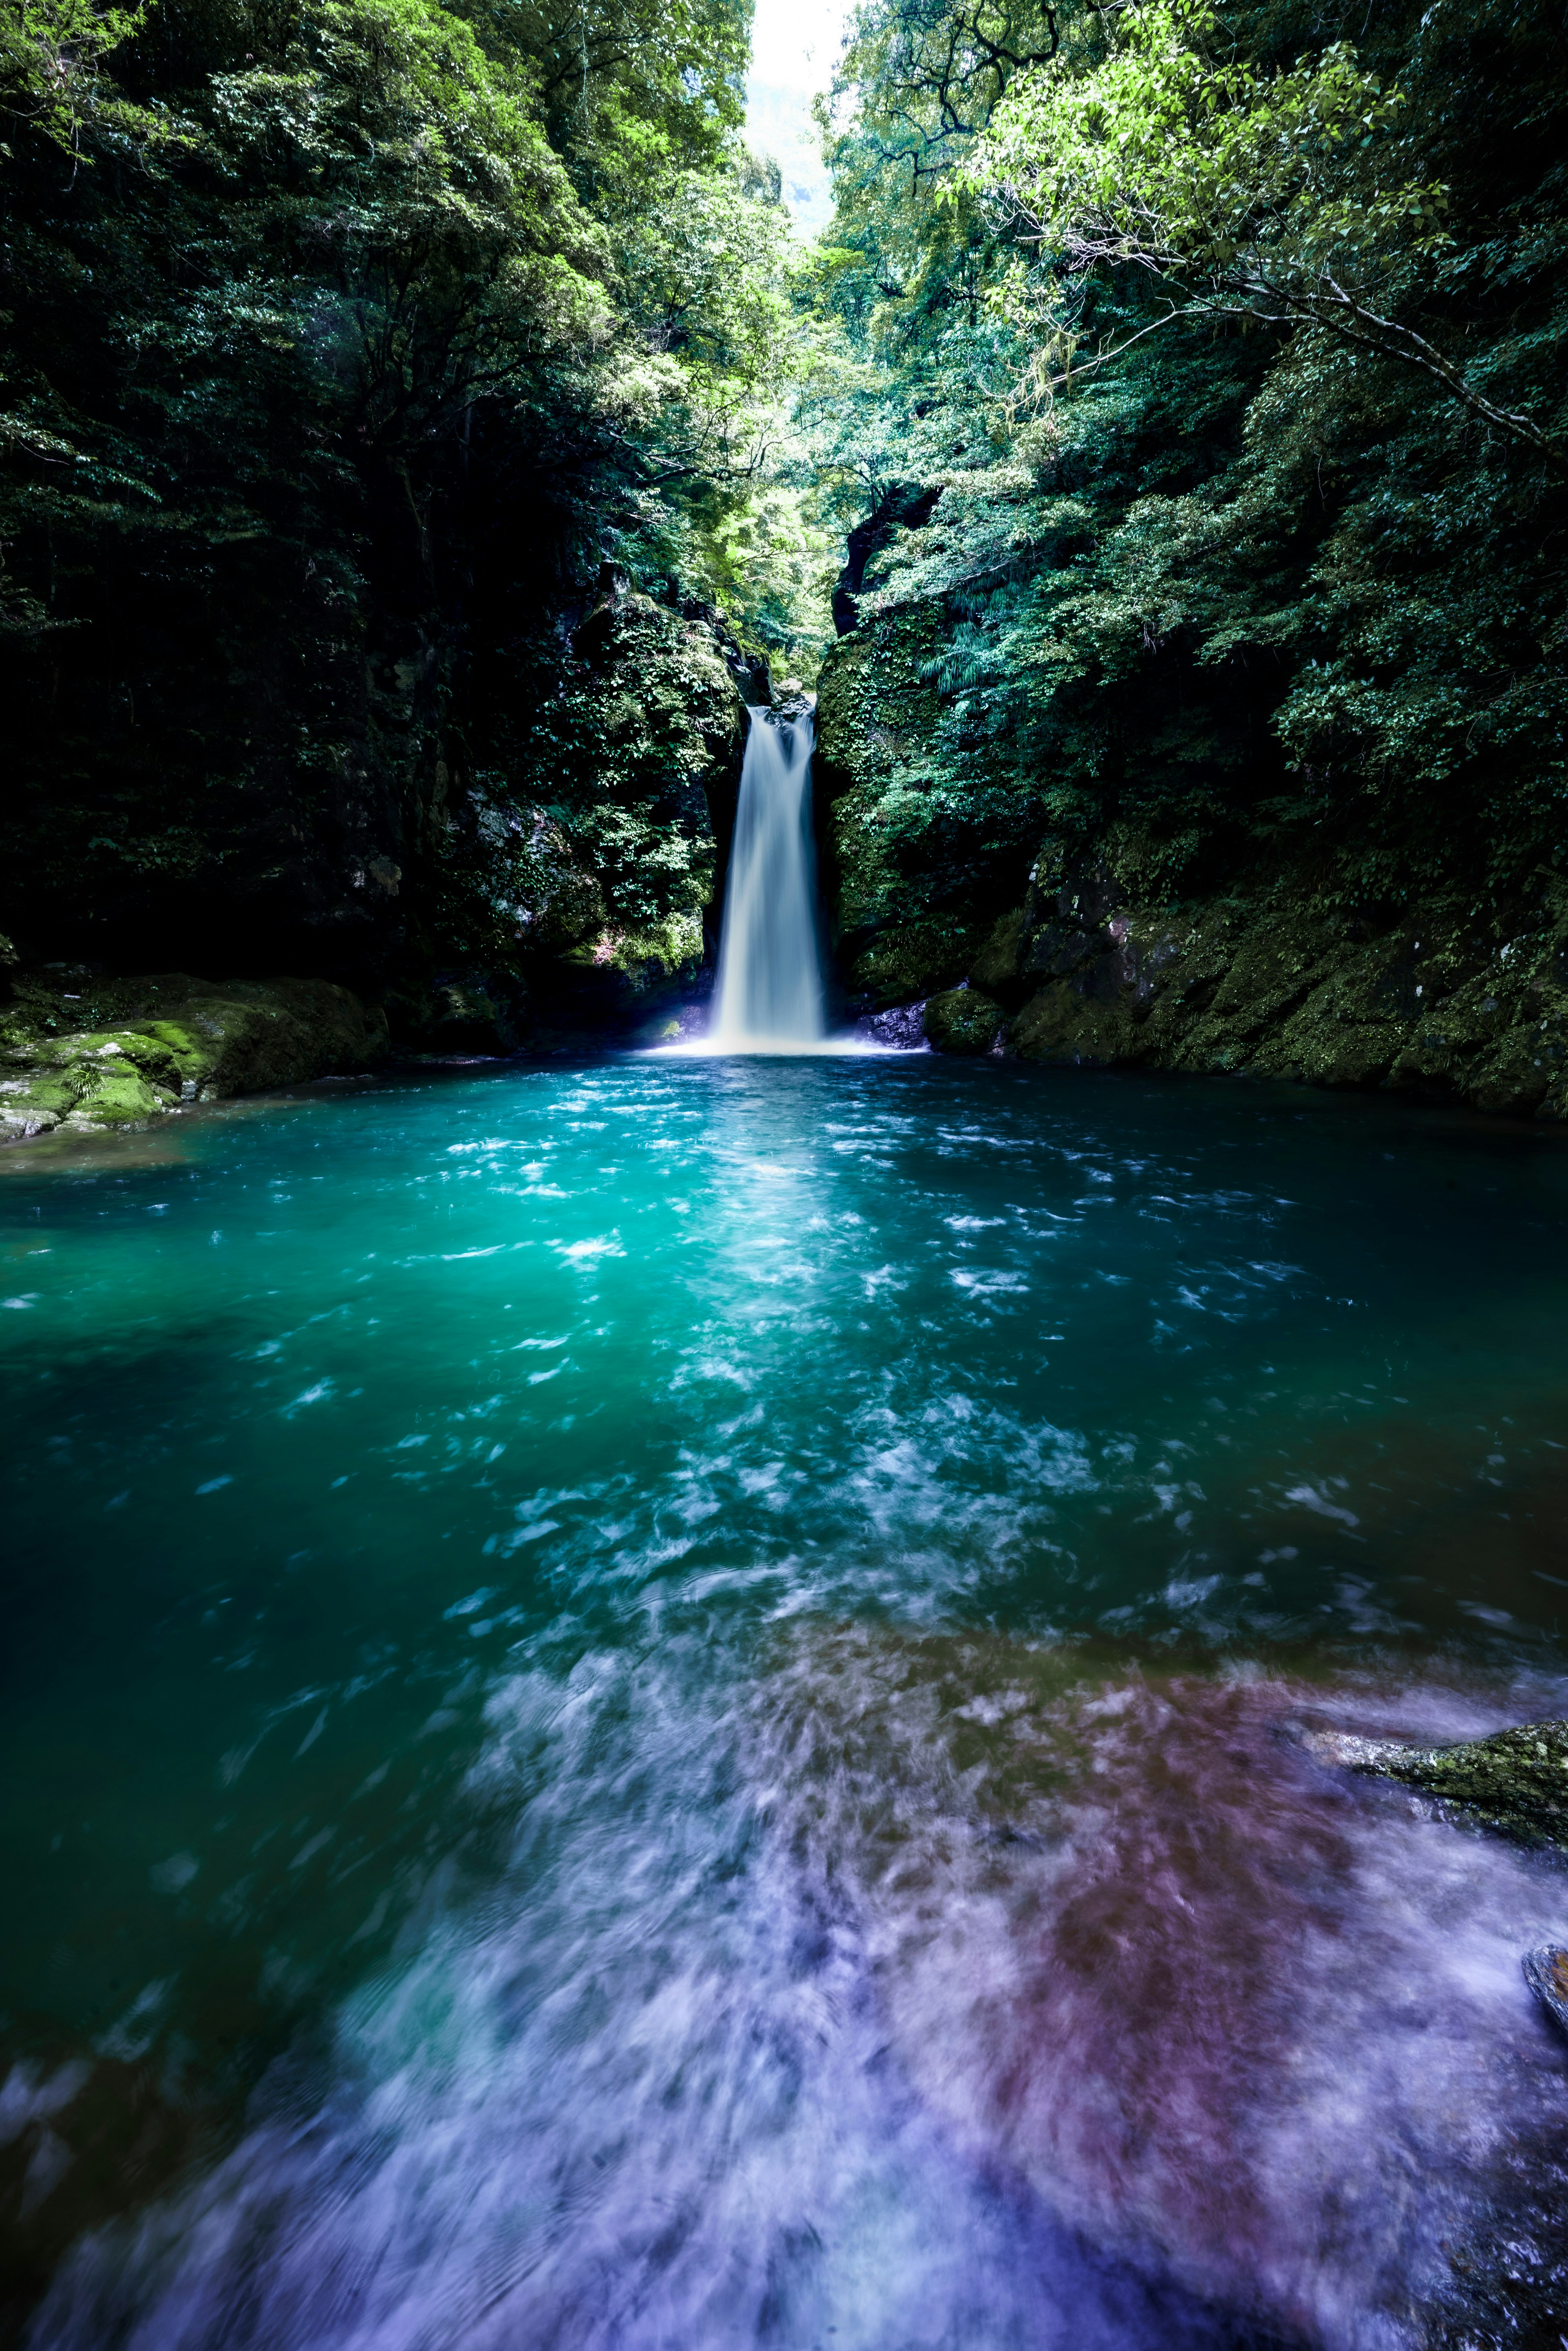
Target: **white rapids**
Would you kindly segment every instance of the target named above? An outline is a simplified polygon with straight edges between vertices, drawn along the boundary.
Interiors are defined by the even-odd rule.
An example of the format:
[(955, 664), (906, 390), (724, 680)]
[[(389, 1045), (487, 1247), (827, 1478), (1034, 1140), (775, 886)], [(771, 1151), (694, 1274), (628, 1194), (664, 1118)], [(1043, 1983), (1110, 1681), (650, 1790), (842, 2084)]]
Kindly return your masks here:
[(810, 714), (789, 721), (751, 706), (730, 863), (716, 991), (716, 1013), (708, 1047), (723, 1050), (798, 1050), (821, 1046), (827, 1031), (816, 918), (810, 789), (814, 726)]

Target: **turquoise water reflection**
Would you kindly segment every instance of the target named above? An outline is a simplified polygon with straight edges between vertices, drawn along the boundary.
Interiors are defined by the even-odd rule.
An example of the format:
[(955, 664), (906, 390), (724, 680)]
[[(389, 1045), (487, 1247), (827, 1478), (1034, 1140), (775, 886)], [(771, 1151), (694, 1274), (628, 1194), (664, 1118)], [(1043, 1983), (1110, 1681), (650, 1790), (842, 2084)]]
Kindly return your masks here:
[[(455, 1072), (235, 1109), (72, 1162), (14, 1158), (0, 1179), (12, 1598), (5, 1656), (6, 2011), (20, 2307), (85, 2229), (37, 2322), (40, 2342), (136, 2343), (677, 2343), (1215, 2342), (1261, 2317), (1329, 2341), (1401, 2342), (1397, 2280), (1432, 2291), (1496, 2148), (1561, 2106), (1563, 2068), (1509, 1972), (1517, 1938), (1568, 1924), (1556, 1885), (1519, 1860), (1319, 1784), (1277, 1729), (1303, 1708), (1438, 1735), (1568, 1705), (1559, 1628), (1568, 1582), (1567, 1158), (1555, 1139), (1305, 1096), (912, 1060), (642, 1060)], [(1308, 2121), (1266, 2085), (1301, 2059), (1229, 2023), (1134, 2047), (1069, 2001), (1088, 1883), (1134, 1813), (1145, 1824), (1119, 1868), (1208, 1921), (1188, 1960), (1262, 1937), (1238, 2001), (1265, 2001), (1269, 1917), (1364, 1978), (1373, 1938), (1450, 1938), (1434, 2104), (1363, 2117), (1424, 2150), (1405, 2208), (1325, 2239)], [(1229, 1822), (1225, 1854), (1171, 1861), (1184, 1755), (1186, 1814)], [(1100, 2082), (1118, 2130), (1083, 2122), (1040, 2050)], [(1380, 2010), (1335, 2047), (1320, 2105), (1394, 2028)], [(1196, 2190), (1208, 2133), (1240, 2154), (1225, 2215)], [(1176, 1915), (1137, 1907), (1093, 1930), (1125, 1958)], [(1257, 2174), (1284, 2131), (1300, 2191), (1282, 2215)], [(1312, 1850), (1315, 1892), (1281, 1895), (1280, 1854)], [(1156, 2076), (1208, 2121), (1176, 2145)], [(1020, 1970), (1019, 1939), (1057, 1952), (1049, 1989)]]

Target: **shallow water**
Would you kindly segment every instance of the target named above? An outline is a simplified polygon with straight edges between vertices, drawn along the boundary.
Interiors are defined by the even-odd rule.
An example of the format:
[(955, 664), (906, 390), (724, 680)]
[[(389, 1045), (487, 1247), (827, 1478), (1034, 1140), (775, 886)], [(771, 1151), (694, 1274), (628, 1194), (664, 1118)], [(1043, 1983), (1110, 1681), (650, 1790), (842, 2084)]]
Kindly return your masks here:
[(1440, 1738), (1568, 1709), (1567, 1156), (1558, 1138), (1294, 1093), (914, 1059), (681, 1060), (453, 1071), (198, 1115), (133, 1144), (0, 1165), (0, 1358), (9, 1447), (3, 2158), (10, 2162), (8, 2307), (37, 2346), (632, 2346), (636, 2349), (1421, 2343), (1508, 2212), (1558, 2179), (1568, 2064), (1519, 1977), (1521, 1949), (1568, 1931), (1568, 1876), (1314, 1764), (1293, 1733), (1311, 1722)]

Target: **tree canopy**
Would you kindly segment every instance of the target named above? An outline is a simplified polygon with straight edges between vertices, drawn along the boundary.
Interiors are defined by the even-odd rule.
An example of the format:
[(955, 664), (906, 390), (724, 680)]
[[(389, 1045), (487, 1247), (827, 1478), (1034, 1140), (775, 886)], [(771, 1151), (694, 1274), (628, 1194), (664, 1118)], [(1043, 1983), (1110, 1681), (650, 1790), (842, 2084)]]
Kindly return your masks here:
[(306, 926), (318, 968), (358, 967), (389, 895), (429, 956), (507, 953), (527, 931), (524, 883), (547, 837), (585, 865), (582, 902), (612, 925), (685, 919), (711, 884), (712, 851), (692, 821), (683, 696), (712, 736), (706, 645), (809, 672), (828, 637), (828, 580), (841, 628), (916, 608), (935, 619), (926, 663), (940, 716), (889, 805), (913, 891), (956, 872), (1018, 876), (1041, 841), (1136, 838), (1153, 885), (1176, 896), (1219, 888), (1240, 859), (1317, 859), (1326, 898), (1397, 900), (1441, 875), (1496, 907), (1532, 889), (1563, 855), (1566, 61), (1547, 0), (1352, 11), (1331, 0), (860, 0), (821, 118), (837, 210), (815, 246), (792, 244), (774, 169), (743, 142), (746, 0), (318, 0), (5, 1), (0, 67), (7, 222), (0, 460), (0, 606), (21, 789), (9, 813), (7, 920), (111, 952), (178, 901), (261, 956)]
[(919, 602), (940, 611), (938, 744), (908, 777), (909, 860), (942, 862), (958, 820), (1004, 863), (1048, 831), (1070, 844), (1135, 834), (1152, 882), (1176, 895), (1217, 887), (1240, 859), (1317, 859), (1327, 898), (1397, 901), (1437, 876), (1494, 906), (1535, 886), (1563, 857), (1564, 439), (1568, 58), (1557, 14), (1529, 0), (1380, 12), (1174, 0), (1007, 12), (930, 0), (862, 0), (826, 120), (839, 205), (818, 270), (817, 306), (852, 391), (818, 422), (823, 478), (885, 501), (889, 521), (858, 596), (862, 623)]

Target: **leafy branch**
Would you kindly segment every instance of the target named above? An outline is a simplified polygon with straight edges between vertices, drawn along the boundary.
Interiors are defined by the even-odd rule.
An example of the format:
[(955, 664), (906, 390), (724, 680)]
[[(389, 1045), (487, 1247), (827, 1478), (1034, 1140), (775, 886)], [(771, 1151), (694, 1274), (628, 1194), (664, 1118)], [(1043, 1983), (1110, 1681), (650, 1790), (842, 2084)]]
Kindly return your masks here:
[[(1159, 0), (1145, 7), (1108, 13), (1110, 52), (1087, 72), (1056, 57), (1027, 72), (1005, 95), (950, 193), (981, 197), (1042, 267), (1003, 272), (992, 298), (1034, 350), (1026, 392), (1042, 402), (1083, 373), (1113, 364), (1136, 341), (1181, 318), (1236, 319), (1284, 329), (1312, 324), (1343, 342), (1421, 371), (1473, 414), (1568, 474), (1568, 452), (1524, 410), (1489, 397), (1434, 340), (1395, 314), (1415, 269), (1447, 245), (1445, 186), (1411, 178), (1379, 181), (1369, 154), (1396, 125), (1405, 99), (1363, 71), (1346, 42), (1271, 75), (1241, 59), (1217, 57), (1218, 19), (1209, 5)], [(1164, 314), (1132, 336), (1083, 353), (1081, 325), (1088, 285), (1098, 272), (1126, 269), (1145, 273), (1168, 298)]]

